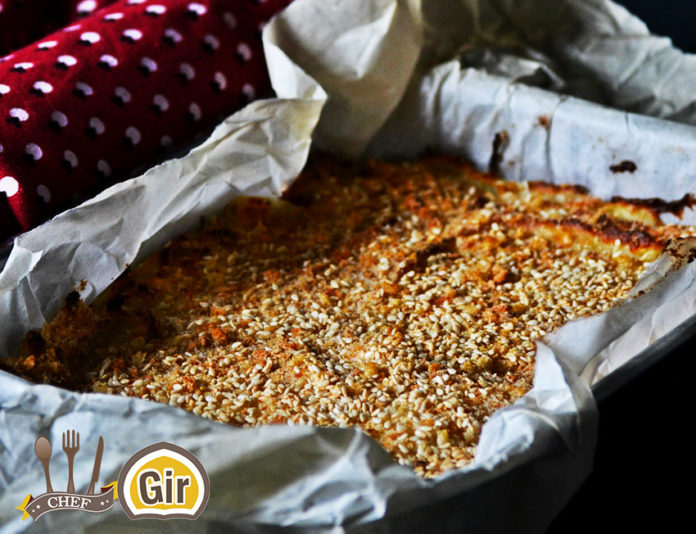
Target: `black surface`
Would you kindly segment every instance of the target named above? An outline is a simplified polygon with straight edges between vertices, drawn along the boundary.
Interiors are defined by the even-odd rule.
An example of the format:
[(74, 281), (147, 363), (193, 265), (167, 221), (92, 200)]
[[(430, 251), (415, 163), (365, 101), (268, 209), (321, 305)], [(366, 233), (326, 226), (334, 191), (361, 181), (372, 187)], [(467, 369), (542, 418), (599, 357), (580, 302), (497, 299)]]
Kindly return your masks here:
[(648, 527), (659, 528), (659, 532), (682, 532), (682, 525), (690, 524), (693, 505), (694, 448), (691, 436), (692, 419), (688, 414), (693, 404), (696, 338), (692, 338), (599, 404), (599, 435), (594, 471), (569, 504), (553, 523), (547, 534), (587, 531), (645, 532)]

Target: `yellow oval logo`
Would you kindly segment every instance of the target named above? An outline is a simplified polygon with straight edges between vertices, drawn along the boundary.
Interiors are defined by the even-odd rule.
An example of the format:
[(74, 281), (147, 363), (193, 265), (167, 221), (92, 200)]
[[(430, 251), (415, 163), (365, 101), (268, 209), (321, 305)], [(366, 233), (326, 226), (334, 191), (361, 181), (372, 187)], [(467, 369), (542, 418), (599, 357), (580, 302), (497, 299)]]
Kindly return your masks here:
[(168, 519), (173, 518), (195, 519), (202, 513), (209, 499), (210, 485), (206, 471), (198, 459), (186, 449), (166, 442), (161, 442), (147, 447), (133, 455), (126, 463), (120, 473), (118, 483), (118, 496), (125, 512), (131, 519), (148, 518)]

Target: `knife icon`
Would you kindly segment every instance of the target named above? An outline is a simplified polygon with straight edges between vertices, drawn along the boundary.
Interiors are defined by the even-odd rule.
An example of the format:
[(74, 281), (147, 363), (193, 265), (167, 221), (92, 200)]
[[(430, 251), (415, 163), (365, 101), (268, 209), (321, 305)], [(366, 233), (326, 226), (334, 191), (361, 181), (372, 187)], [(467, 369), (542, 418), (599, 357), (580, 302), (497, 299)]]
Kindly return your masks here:
[(96, 483), (99, 476), (100, 468), (104, 445), (103, 437), (100, 435), (99, 440), (92, 473), (91, 481), (86, 494), (94, 494), (94, 488)]

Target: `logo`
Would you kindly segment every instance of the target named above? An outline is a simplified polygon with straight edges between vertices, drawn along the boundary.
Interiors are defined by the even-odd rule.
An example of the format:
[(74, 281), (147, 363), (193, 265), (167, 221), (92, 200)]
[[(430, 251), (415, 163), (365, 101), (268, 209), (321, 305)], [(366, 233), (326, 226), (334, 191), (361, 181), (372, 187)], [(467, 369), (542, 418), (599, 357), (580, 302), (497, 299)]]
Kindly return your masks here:
[(118, 482), (118, 497), (125, 512), (131, 519), (150, 518), (168, 519), (173, 518), (195, 519), (202, 513), (209, 499), (210, 485), (206, 471), (198, 459), (185, 449), (169, 443), (161, 442), (142, 449), (128, 460), (121, 471)]
[(73, 476), (73, 465), (74, 459), (80, 447), (80, 435), (73, 430), (62, 433), (62, 449), (68, 458), (68, 483), (66, 492), (54, 491), (51, 483), (49, 465), (52, 453), (52, 447), (50, 441), (44, 437), (39, 437), (35, 443), (35, 454), (43, 466), (46, 484), (46, 492), (35, 498), (29, 493), (17, 509), (23, 512), (22, 520), (31, 516), (35, 521), (44, 514), (59, 510), (78, 510), (95, 513), (104, 512), (112, 508), (116, 495), (116, 482), (100, 488), (100, 493), (95, 493), (95, 485), (98, 480), (104, 446), (104, 439), (100, 436), (93, 467), (91, 480), (85, 493), (76, 493)]
[(76, 493), (73, 475), (74, 458), (80, 449), (80, 435), (74, 430), (63, 432), (62, 449), (68, 459), (68, 482), (66, 491), (55, 491), (52, 486), (49, 467), (53, 451), (50, 441), (44, 437), (37, 438), (35, 445), (35, 454), (42, 465), (46, 483), (46, 492), (36, 497), (29, 494), (17, 508), (23, 513), (22, 520), (32, 517), (35, 521), (44, 514), (59, 510), (75, 510), (94, 513), (106, 512), (118, 499), (129, 519), (151, 518), (162, 519), (178, 518), (196, 519), (206, 507), (210, 493), (209, 478), (202, 464), (193, 454), (179, 446), (164, 442), (151, 445), (134, 454), (122, 468), (117, 482), (113, 482), (94, 491), (98, 481), (104, 447), (103, 437), (99, 437), (97, 449), (89, 485), (84, 493)]

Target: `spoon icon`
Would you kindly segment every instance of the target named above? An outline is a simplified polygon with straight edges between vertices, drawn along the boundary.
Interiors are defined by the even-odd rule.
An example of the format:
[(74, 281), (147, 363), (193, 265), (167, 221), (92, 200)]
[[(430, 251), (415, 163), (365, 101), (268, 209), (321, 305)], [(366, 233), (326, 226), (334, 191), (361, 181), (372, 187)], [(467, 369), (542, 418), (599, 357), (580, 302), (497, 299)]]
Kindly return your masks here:
[(46, 481), (46, 489), (47, 493), (52, 493), (53, 489), (50, 480), (49, 464), (52, 453), (52, 448), (49, 440), (44, 437), (38, 437), (35, 443), (35, 454), (42, 464)]

